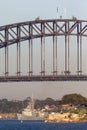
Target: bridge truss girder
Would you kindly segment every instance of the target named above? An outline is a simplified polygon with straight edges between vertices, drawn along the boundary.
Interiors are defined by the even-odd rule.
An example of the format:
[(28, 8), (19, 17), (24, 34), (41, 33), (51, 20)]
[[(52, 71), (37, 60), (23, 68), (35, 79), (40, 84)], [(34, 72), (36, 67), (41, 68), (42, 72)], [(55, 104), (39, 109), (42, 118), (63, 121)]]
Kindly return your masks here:
[(64, 70), (65, 75), (70, 75), (70, 36), (74, 36), (77, 37), (77, 75), (82, 75), (82, 37), (87, 37), (87, 21), (83, 20), (71, 19), (53, 19), (51, 20), (39, 20), (24, 22), (12, 24), (0, 27), (0, 48), (5, 48), (5, 76), (8, 76), (9, 70), (9, 59), (8, 55), (9, 51), (8, 50), (8, 46), (13, 44), (17, 44), (17, 76), (20, 76), (21, 72), (21, 42), (28, 40), (29, 42), (29, 76), (32, 76), (33, 74), (33, 39), (40, 38), (41, 38), (41, 77), (46, 76), (45, 71), (45, 38), (50, 36), (53, 37), (53, 76), (57, 76), (58, 75), (57, 64), (57, 40), (58, 36), (64, 36), (65, 38), (65, 72)]

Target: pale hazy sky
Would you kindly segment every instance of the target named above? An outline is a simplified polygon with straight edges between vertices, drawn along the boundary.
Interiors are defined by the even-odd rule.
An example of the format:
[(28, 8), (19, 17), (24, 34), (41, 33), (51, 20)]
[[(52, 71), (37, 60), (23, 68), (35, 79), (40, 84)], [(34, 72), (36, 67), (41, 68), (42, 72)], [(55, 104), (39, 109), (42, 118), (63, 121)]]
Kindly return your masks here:
[[(87, 20), (87, 0), (80, 1), (80, 0), (39, 0), (0, 0), (0, 26), (13, 23), (27, 21), (33, 20), (38, 16), (40, 16), (41, 19), (47, 19), (58, 18), (62, 15), (63, 18), (72, 18), (72, 16), (76, 16), (79, 19), (83, 19)], [(79, 93), (87, 97), (87, 93), (86, 95), (87, 89), (87, 82), (34, 82), (28, 83), (21, 82), (23, 83), (0, 83), (0, 98), (17, 99), (24, 99), (27, 97), (32, 95), (32, 93), (34, 94), (35, 98), (41, 98), (51, 97), (55, 99), (60, 99), (64, 94), (69, 93)], [(58, 7), (58, 11), (57, 13), (57, 9)]]
[(18, 99), (22, 100), (30, 96), (31, 98), (33, 93), (34, 98), (43, 99), (47, 99), (45, 98), (50, 97), (54, 99), (61, 99), (64, 94), (77, 93), (82, 95), (86, 97), (87, 97), (87, 82), (69, 82), (65, 81), (67, 82), (37, 82), (31, 83), (33, 82), (28, 83), (30, 82), (26, 82), (18, 83), (20, 82), (12, 83), (0, 83), (0, 98), (8, 98), (9, 100), (12, 99)]
[[(72, 18), (70, 17), (75, 16), (79, 19), (87, 19), (87, 14), (86, 16), (87, 8), (87, 2), (86, 0), (82, 1), (76, 0), (71, 1), (73, 0), (0, 0), (0, 25), (1, 25), (17, 22), (30, 20), (34, 20), (37, 16), (39, 16), (43, 19), (47, 18), (48, 19), (52, 18), (56, 18), (60, 16), (61, 14), (63, 17)], [(58, 8), (58, 14), (57, 11), (57, 6)]]

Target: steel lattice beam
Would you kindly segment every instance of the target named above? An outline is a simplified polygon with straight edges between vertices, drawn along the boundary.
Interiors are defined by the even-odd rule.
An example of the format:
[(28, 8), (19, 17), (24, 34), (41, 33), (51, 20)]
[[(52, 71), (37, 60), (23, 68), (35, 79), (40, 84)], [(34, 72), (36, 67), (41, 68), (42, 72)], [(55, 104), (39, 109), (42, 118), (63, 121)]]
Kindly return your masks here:
[[(0, 81), (39, 81), (43, 80), (45, 81), (49, 81), (72, 80), (87, 80), (87, 75), (82, 75), (82, 37), (87, 37), (87, 22), (86, 20), (70, 19), (51, 19), (45, 20), (35, 19), (37, 20), (24, 22), (19, 23), (11, 24), (3, 26), (0, 27), (0, 48), (4, 48), (5, 50), (5, 77), (1, 76), (0, 77)], [(41, 66), (40, 69), (41, 69), (40, 74), (39, 76), (34, 76), (33, 73), (33, 39), (37, 39), (35, 38), (40, 38), (41, 40), (40, 48), (41, 50), (40, 59), (41, 57), (40, 66)], [(21, 43), (27, 40), (29, 44), (29, 66), (28, 70), (29, 74), (28, 76), (21, 76)], [(65, 58), (64, 69), (64, 75), (58, 75), (58, 63), (57, 44), (58, 40), (57, 42), (59, 36), (63, 36), (64, 38), (64, 49), (65, 55), (64, 60)], [(76, 75), (71, 75), (70, 72), (70, 36), (72, 36), (76, 38), (77, 46), (77, 53), (76, 58), (77, 56), (77, 61), (76, 65), (77, 73)], [(15, 76), (9, 76), (9, 46), (13, 44), (17, 44), (17, 75)], [(52, 62), (52, 75), (46, 75), (46, 57), (45, 53), (46, 47), (45, 49), (46, 43), (45, 37), (52, 37), (52, 41), (53, 45), (52, 52), (53, 56), (52, 57), (53, 61)]]

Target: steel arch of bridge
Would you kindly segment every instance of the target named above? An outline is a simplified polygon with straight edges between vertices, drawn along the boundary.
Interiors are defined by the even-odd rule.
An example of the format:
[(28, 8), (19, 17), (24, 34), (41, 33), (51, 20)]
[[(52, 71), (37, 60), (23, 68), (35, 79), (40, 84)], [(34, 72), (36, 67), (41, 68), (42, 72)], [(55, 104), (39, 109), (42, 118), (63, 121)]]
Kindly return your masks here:
[[(87, 21), (85, 20), (78, 20), (74, 18), (75, 19), (57, 19), (43, 20), (37, 19), (33, 21), (22, 22), (3, 26), (0, 27), (0, 48), (5, 48), (5, 76), (0, 76), (0, 81), (39, 81), (41, 80), (48, 81), (68, 80), (87, 80), (87, 75), (83, 75), (82, 72), (82, 37), (87, 37)], [(51, 75), (46, 75), (45, 70), (45, 37), (49, 37), (49, 36), (53, 37), (53, 74)], [(21, 62), (20, 59), (20, 48), (21, 42), (25, 41), (28, 40), (29, 42), (29, 75), (27, 76), (23, 76), (19, 73), (21, 72), (20, 67)], [(64, 75), (58, 75), (57, 61), (57, 40), (58, 36), (64, 36), (65, 38), (65, 66)], [(35, 38), (40, 38), (41, 40), (41, 74), (37, 76), (34, 76), (33, 73), (33, 39), (37, 39)], [(70, 68), (69, 61), (70, 63), (69, 56), (69, 46), (70, 42), (69, 37), (72, 36), (76, 36), (77, 40), (77, 74), (75, 75), (70, 74)], [(17, 44), (17, 75), (15, 76), (9, 76), (8, 70), (9, 66), (8, 59), (8, 46), (13, 44)]]

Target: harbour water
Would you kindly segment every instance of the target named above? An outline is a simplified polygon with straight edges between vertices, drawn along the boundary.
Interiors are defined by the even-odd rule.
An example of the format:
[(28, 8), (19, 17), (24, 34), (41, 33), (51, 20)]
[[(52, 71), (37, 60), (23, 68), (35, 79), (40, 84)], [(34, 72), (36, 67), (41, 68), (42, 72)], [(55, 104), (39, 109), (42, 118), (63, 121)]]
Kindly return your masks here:
[(0, 120), (0, 130), (87, 130), (87, 123), (46, 123), (42, 121), (25, 121), (11, 120)]

